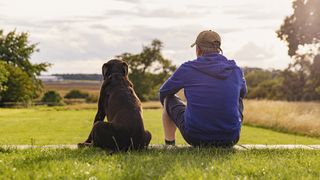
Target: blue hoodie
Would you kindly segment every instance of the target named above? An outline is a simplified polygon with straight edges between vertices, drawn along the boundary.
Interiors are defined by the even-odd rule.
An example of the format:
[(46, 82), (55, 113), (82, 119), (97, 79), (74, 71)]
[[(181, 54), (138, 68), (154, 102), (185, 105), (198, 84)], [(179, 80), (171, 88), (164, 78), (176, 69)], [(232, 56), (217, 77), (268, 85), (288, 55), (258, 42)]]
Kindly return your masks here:
[(182, 64), (168, 80), (164, 83), (160, 89), (160, 100), (162, 104), (166, 96), (177, 93), (180, 89), (184, 88), (184, 93), (187, 100), (187, 106), (184, 114), (185, 122), (185, 131), (191, 139), (198, 141), (212, 141), (216, 140), (223, 141), (233, 141), (238, 138), (239, 138), (242, 118), (242, 112), (238, 109), (242, 108), (239, 102), (246, 95), (246, 83), (242, 71), (233, 60), (229, 60), (224, 56), (218, 53), (214, 53), (198, 57), (196, 60), (186, 62)]

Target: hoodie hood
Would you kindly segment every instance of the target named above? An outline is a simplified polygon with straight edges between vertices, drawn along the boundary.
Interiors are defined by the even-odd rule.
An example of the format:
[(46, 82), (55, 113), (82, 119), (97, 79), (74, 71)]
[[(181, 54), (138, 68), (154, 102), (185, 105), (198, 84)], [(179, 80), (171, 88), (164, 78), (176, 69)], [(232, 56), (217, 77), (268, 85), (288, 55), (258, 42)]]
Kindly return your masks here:
[(236, 64), (234, 60), (229, 60), (224, 56), (220, 54), (216, 53), (212, 53), (214, 54), (209, 54), (202, 56), (198, 57), (195, 61), (189, 61), (189, 65), (193, 68), (203, 73), (218, 79), (227, 79), (238, 66)]

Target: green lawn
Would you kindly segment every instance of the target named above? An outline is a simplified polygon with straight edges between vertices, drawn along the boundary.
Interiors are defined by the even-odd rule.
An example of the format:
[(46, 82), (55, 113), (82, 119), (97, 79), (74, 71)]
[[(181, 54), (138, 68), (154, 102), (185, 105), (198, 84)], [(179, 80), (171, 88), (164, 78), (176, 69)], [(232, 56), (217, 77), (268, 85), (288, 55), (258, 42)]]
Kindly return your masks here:
[[(0, 134), (0, 144), (31, 144), (31, 141), (38, 145), (49, 144), (75, 144), (84, 140), (87, 136), (90, 130), (95, 113), (95, 109), (82, 109), (76, 110), (60, 108), (49, 108), (39, 107), (41, 108), (23, 109), (0, 109), (0, 125), (1, 129)], [(244, 126), (241, 132), (240, 144), (320, 144), (320, 139), (281, 133), (265, 129), (252, 127)], [(163, 132), (161, 120), (161, 109), (157, 110), (144, 110), (143, 114), (144, 116), (145, 127), (152, 133), (153, 137), (151, 143), (154, 144), (159, 144), (163, 143)], [(185, 144), (178, 131), (177, 132), (177, 144)]]
[(0, 148), (0, 179), (46, 179), (50, 178), (59, 179), (163, 179), (210, 179), (214, 178), (223, 179), (246, 179), (250, 178), (261, 179), (320, 179), (320, 151), (304, 150), (261, 150), (237, 151), (230, 149), (216, 149), (212, 148), (202, 149), (180, 149), (162, 150), (156, 149), (140, 152), (132, 152), (109, 155), (104, 151), (93, 149), (67, 150), (69, 149), (51, 150), (32, 149), (26, 150), (4, 150)]
[[(262, 179), (320, 179), (320, 151), (312, 150), (251, 150), (243, 151), (231, 149), (201, 148), (154, 149), (138, 152), (117, 153), (110, 156), (107, 151), (96, 149), (79, 149), (75, 150), (65, 149), (52, 150), (39, 149), (17, 150), (0, 148), (0, 179), (79, 179), (210, 179), (214, 178), (223, 179), (251, 178)], [(74, 144), (84, 140), (90, 130), (95, 112), (93, 109), (70, 109), (62, 107), (52, 108), (39, 107), (28, 109), (0, 109), (0, 144), (31, 144), (31, 138), (37, 145), (50, 144)], [(259, 128), (244, 126), (242, 130), (240, 144), (320, 144), (320, 139), (286, 134)], [(152, 144), (163, 144), (163, 134), (161, 124), (161, 110), (144, 110), (145, 127), (153, 134)], [(185, 144), (178, 132), (177, 144)]]

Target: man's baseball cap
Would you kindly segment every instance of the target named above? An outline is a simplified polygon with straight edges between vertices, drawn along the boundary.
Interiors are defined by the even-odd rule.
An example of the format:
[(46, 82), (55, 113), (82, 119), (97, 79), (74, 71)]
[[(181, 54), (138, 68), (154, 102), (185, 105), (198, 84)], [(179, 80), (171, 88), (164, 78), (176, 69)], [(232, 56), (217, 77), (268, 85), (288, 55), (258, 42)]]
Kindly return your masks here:
[(212, 49), (220, 49), (218, 50), (222, 51), (220, 47), (221, 43), (221, 39), (220, 35), (216, 32), (211, 30), (207, 30), (200, 32), (198, 36), (197, 37), (196, 41), (190, 46), (193, 47), (196, 45), (197, 45), (203, 48)]

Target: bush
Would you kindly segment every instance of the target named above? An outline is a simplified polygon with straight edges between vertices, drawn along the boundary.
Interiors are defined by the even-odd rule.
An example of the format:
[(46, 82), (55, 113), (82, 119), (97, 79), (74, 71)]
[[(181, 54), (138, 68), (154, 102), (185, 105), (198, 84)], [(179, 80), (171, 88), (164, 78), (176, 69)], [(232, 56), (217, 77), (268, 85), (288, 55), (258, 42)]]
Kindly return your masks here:
[(62, 98), (58, 92), (54, 91), (49, 91), (45, 93), (41, 101), (45, 103), (49, 106), (58, 106), (63, 105), (62, 100)]
[(86, 98), (86, 102), (89, 103), (97, 103), (98, 101), (98, 96), (96, 95), (91, 94)]
[(10, 64), (4, 64), (4, 66), (6, 70), (9, 74), (6, 82), (1, 85), (5, 87), (6, 87), (4, 91), (0, 91), (1, 101), (1, 103), (7, 103), (5, 102), (16, 103), (22, 103), (27, 104), (33, 101), (39, 94), (41, 90), (38, 86), (34, 79), (30, 78), (26, 72), (20, 68)]
[(71, 90), (71, 91), (67, 93), (64, 97), (64, 98), (69, 99), (86, 99), (89, 95), (88, 93), (80, 91), (81, 90)]

